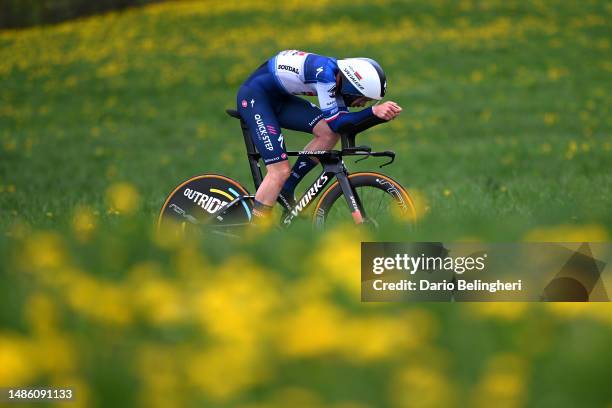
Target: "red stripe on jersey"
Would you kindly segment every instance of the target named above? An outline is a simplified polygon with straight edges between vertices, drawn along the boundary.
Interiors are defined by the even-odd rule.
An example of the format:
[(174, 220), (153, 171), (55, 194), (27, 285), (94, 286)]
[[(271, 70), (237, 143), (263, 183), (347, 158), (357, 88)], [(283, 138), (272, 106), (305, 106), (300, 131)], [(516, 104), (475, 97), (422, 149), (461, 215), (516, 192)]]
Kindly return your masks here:
[(338, 118), (340, 114), (344, 114), (349, 112), (343, 111), (339, 111), (339, 112), (329, 118), (327, 118), (324, 120), (328, 123)]

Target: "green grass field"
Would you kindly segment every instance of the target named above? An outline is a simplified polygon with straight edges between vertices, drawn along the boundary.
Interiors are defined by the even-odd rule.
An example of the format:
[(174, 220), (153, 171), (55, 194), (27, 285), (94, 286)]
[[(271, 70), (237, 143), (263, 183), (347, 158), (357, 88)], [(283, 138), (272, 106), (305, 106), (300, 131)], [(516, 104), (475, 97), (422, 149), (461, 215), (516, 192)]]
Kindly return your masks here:
[[(586, 240), (609, 241), (612, 231), (611, 42), (611, 4), (603, 1), (483, 1), (461, 0), (268, 2), (232, 1), (171, 2), (49, 26), (0, 32), (0, 207), (0, 384), (74, 384), (81, 392), (81, 405), (164, 406), (177, 405), (240, 407), (292, 406), (341, 408), (470, 406), (539, 407), (609, 406), (611, 310), (607, 305), (385, 305), (378, 307), (359, 304), (358, 240)], [(238, 123), (223, 112), (235, 104), (235, 93), (246, 76), (266, 59), (283, 49), (300, 49), (336, 57), (369, 56), (379, 61), (388, 75), (388, 97), (405, 108), (399, 119), (364, 133), (357, 142), (397, 152), (397, 162), (383, 169), (417, 196), (422, 213), (418, 229), (388, 228), (369, 235), (341, 230), (320, 236), (304, 220), (290, 230), (228, 242), (210, 237), (202, 242), (182, 243), (152, 236), (151, 227), (167, 194), (180, 180), (204, 172), (222, 173), (253, 189)], [(288, 148), (301, 149), (310, 136), (286, 131)], [(377, 169), (374, 158), (360, 163), (346, 162), (351, 171)]]

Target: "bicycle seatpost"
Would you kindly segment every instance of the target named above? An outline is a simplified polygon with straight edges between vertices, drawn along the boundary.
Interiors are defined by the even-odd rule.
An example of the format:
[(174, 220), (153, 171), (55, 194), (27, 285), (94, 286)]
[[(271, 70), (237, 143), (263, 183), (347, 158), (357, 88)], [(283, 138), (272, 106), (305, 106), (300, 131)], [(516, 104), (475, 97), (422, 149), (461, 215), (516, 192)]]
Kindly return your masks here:
[(260, 154), (258, 153), (250, 135), (248, 126), (245, 121), (241, 117), (240, 122), (250, 167), (253, 179), (255, 190), (257, 190), (261, 184), (263, 180), (263, 178), (259, 162)]

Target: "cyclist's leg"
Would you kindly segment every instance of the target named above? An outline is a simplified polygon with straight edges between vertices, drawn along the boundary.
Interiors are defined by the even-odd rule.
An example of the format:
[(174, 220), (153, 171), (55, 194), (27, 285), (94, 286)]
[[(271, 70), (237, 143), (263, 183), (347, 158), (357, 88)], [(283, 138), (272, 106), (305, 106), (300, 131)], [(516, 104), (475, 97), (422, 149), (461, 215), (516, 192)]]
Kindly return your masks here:
[(306, 146), (305, 150), (328, 150), (333, 148), (339, 140), (339, 135), (331, 130), (323, 118), (323, 112), (314, 104), (302, 98), (293, 95), (289, 95), (284, 98), (281, 109), (278, 113), (278, 119), (281, 127), (302, 132), (311, 133), (314, 137), (312, 141)]
[[(294, 130), (313, 134), (314, 138), (305, 146), (304, 150), (329, 150), (337, 143), (338, 137), (329, 127), (323, 119), (323, 113), (317, 106), (301, 98), (292, 95), (285, 98), (282, 108), (278, 116), (279, 121), (282, 127)], [(298, 184), (308, 172), (309, 172), (319, 163), (316, 159), (303, 155), (298, 157), (291, 171), (291, 175), (283, 187), (282, 193), (284, 197), (293, 198), (295, 189)], [(321, 130), (322, 127), (327, 128), (328, 132), (324, 132), (325, 129)]]
[(282, 100), (282, 104), (278, 112), (278, 120), (282, 128), (285, 128), (307, 133), (312, 133), (314, 127), (323, 117), (323, 112), (314, 104), (304, 99), (294, 95), (285, 95)]
[(279, 103), (258, 86), (243, 85), (240, 89), (237, 96), (237, 108), (243, 120), (247, 123), (251, 137), (267, 168), (267, 172), (255, 196), (255, 208), (261, 214), (269, 213), (277, 198), (283, 185), (289, 176), (290, 170), (281, 129), (276, 116), (275, 109)]

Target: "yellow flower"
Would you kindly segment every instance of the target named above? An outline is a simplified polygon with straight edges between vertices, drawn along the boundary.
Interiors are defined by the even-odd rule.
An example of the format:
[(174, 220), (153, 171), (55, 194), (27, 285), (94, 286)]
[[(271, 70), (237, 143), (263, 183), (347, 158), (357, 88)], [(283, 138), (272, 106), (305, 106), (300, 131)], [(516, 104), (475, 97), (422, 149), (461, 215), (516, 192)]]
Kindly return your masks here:
[(83, 242), (88, 241), (91, 237), (96, 227), (96, 217), (91, 209), (87, 207), (78, 207), (75, 211), (72, 220), (72, 229), (75, 236), (78, 240)]
[(37, 370), (35, 363), (35, 359), (32, 358), (32, 346), (24, 339), (14, 335), (0, 332), (0, 383), (4, 386), (22, 386), (32, 380), (36, 374)]
[(228, 262), (217, 268), (216, 275), (205, 280), (204, 287), (197, 292), (193, 301), (193, 306), (202, 325), (211, 335), (221, 340), (248, 343), (255, 341), (267, 330), (272, 326), (270, 315), (278, 305), (279, 298), (272, 271), (260, 269), (254, 261), (246, 258), (232, 258)]
[(508, 302), (487, 302), (485, 303), (475, 303), (469, 305), (469, 310), (474, 314), (483, 318), (492, 318), (509, 321), (514, 321), (524, 316), (528, 309), (528, 303)]
[(122, 326), (130, 323), (132, 319), (132, 309), (130, 308), (132, 297), (131, 291), (118, 284), (98, 280), (88, 274), (73, 268), (64, 272), (62, 276), (58, 278), (58, 283), (64, 291), (64, 295), (67, 302), (75, 311), (92, 320), (106, 324)]
[(352, 294), (354, 298), (359, 299), (361, 287), (360, 271), (361, 249), (361, 241), (367, 240), (363, 230), (356, 230), (351, 226), (342, 227), (341, 226), (326, 234), (315, 253), (315, 261), (318, 266), (317, 270), (321, 272), (324, 276), (322, 278), (344, 288)]
[(62, 265), (66, 258), (63, 242), (58, 234), (47, 232), (39, 232), (34, 234), (26, 241), (21, 262), (27, 267), (33, 267), (37, 269), (43, 269), (56, 268)]
[(478, 70), (471, 72), (470, 77), (471, 81), (475, 83), (481, 82), (483, 80), (484, 76), (482, 72)]
[(57, 319), (55, 305), (49, 297), (43, 294), (33, 294), (28, 300), (25, 306), (25, 316), (33, 332), (42, 335), (54, 333)]
[(564, 68), (562, 68), (550, 67), (547, 72), (548, 78), (552, 80), (552, 81), (556, 81), (567, 74), (569, 72)]
[(577, 151), (577, 144), (575, 141), (571, 141), (568, 143), (568, 147), (567, 150), (565, 154), (565, 158), (569, 160), (573, 158)]
[(278, 332), (279, 350), (284, 354), (291, 356), (316, 356), (337, 350), (341, 340), (342, 332), (341, 325), (346, 317), (335, 305), (323, 300), (316, 301), (312, 300), (306, 304), (302, 305), (279, 322), (277, 326)]
[(256, 353), (256, 349), (240, 344), (236, 345), (227, 344), (219, 346), (191, 355), (187, 363), (186, 372), (189, 382), (203, 391), (213, 399), (222, 401), (227, 400), (240, 393), (245, 389), (260, 382), (267, 377), (267, 362), (262, 360)]
[(569, 302), (553, 302), (545, 304), (549, 311), (556, 316), (567, 320), (589, 318), (612, 325), (612, 304), (608, 302), (593, 302), (589, 303)]
[(526, 363), (521, 357), (515, 354), (506, 353), (494, 356), (488, 363), (483, 376), (473, 392), (473, 397), (474, 405), (478, 407), (490, 407), (491, 401), (495, 401), (496, 405), (503, 407), (520, 407), (524, 405), (525, 394), (526, 390), (526, 380), (525, 382), (527, 368)]
[(390, 391), (395, 406), (404, 408), (432, 408), (452, 406), (454, 393), (452, 385), (441, 371), (433, 367), (424, 365), (411, 365), (401, 370), (395, 377)]
[(421, 310), (413, 310), (400, 316), (360, 317), (345, 319), (340, 328), (342, 332), (339, 339), (338, 352), (342, 354), (348, 359), (363, 362), (368, 362), (373, 360), (392, 359), (399, 353), (409, 350), (416, 350), (426, 347), (436, 330), (434, 321), (430, 314)]
[(116, 211), (116, 212), (129, 214), (135, 212), (138, 207), (140, 199), (139, 194), (135, 187), (131, 184), (123, 182), (112, 184), (107, 190), (107, 199), (109, 203), (111, 211)]
[(486, 109), (481, 112), (480, 117), (481, 121), (486, 122), (488, 122), (490, 119), (492, 115), (492, 113), (490, 109)]
[(409, 193), (412, 204), (412, 208), (414, 209), (414, 213), (415, 217), (414, 221), (418, 221), (425, 217), (425, 216), (430, 210), (430, 206), (428, 201), (424, 193), (420, 190), (414, 189), (410, 189)]
[(139, 395), (142, 406), (157, 408), (177, 406), (184, 406), (184, 393), (182, 389), (182, 380), (179, 369), (180, 364), (184, 356), (178, 353), (177, 347), (172, 347), (149, 344), (145, 343), (138, 348), (138, 354), (136, 360), (136, 366), (142, 386), (139, 391)]
[(557, 122), (558, 120), (558, 115), (554, 113), (545, 113), (544, 116), (544, 122), (546, 125), (551, 126)]
[(141, 312), (144, 313), (148, 320), (155, 324), (160, 325), (171, 324), (180, 321), (184, 314), (184, 306), (182, 303), (182, 296), (177, 287), (167, 280), (159, 278), (154, 278), (141, 281), (137, 288), (135, 288), (133, 300)]
[(75, 349), (74, 345), (67, 336), (54, 333), (43, 335), (45, 336), (35, 338), (33, 342), (34, 347), (32, 353), (41, 371), (47, 374), (63, 374), (71, 372), (74, 368), (76, 364)]

